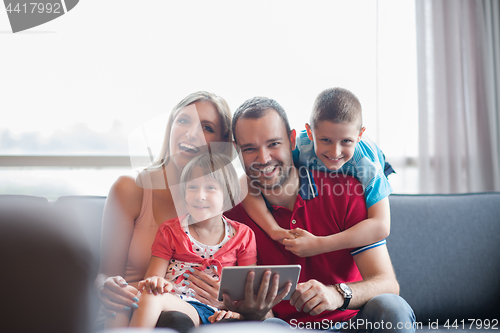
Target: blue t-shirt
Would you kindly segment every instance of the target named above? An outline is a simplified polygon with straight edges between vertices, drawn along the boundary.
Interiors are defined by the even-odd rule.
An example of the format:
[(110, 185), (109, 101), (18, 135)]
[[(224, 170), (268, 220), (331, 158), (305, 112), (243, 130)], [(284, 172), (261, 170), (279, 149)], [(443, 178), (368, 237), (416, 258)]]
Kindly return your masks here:
[(382, 152), (375, 143), (365, 136), (356, 145), (353, 157), (338, 170), (333, 170), (327, 169), (323, 162), (316, 156), (314, 149), (314, 143), (309, 139), (305, 130), (300, 132), (297, 141), (297, 146), (293, 153), (294, 162), (311, 169), (313, 169), (335, 173), (352, 175), (359, 180), (363, 187), (366, 200), (367, 208), (387, 197), (391, 194), (393, 190), (384, 174), (385, 160), (384, 156)]

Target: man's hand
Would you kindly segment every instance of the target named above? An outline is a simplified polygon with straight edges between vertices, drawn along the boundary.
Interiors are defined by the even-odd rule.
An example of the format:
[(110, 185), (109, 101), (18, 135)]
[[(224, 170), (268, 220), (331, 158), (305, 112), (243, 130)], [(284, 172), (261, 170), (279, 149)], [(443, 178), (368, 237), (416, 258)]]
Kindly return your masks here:
[(324, 250), (319, 241), (320, 237), (314, 235), (307, 231), (300, 228), (296, 228), (289, 231), (297, 237), (295, 238), (288, 238), (284, 239), (282, 243), (285, 247), (286, 250), (290, 251), (296, 255), (300, 257), (310, 257), (319, 254), (324, 253)]
[(327, 286), (313, 279), (303, 283), (299, 283), (290, 300), (290, 304), (295, 307), (298, 311), (302, 311), (314, 316), (318, 315), (324, 311), (332, 311), (337, 309), (342, 306), (344, 301), (343, 298), (334, 286)]
[(229, 310), (240, 313), (245, 320), (252, 320), (259, 321), (263, 320), (268, 312), (287, 295), (291, 288), (291, 282), (288, 282), (287, 284), (280, 294), (277, 294), (279, 287), (279, 277), (278, 273), (273, 276), (271, 282), (271, 271), (266, 271), (262, 279), (259, 290), (257, 295), (255, 295), (253, 286), (256, 272), (250, 271), (247, 276), (245, 288), (245, 300), (233, 301), (228, 294), (223, 294), (224, 304)]

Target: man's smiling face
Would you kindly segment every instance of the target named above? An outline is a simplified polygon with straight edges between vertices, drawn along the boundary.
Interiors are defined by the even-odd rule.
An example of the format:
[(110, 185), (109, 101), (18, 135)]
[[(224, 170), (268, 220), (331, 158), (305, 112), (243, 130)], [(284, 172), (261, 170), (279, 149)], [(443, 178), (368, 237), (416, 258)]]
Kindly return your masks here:
[[(290, 169), (293, 165), (292, 156), (292, 144), (289, 138), (283, 121), (275, 110), (269, 108), (263, 117), (255, 119), (253, 118), (239, 118), (235, 127), (235, 133), (237, 142), (241, 149), (247, 175), (251, 178), (251, 182), (264, 189), (271, 189), (285, 184), (289, 177)], [(294, 132), (290, 135), (294, 140)]]

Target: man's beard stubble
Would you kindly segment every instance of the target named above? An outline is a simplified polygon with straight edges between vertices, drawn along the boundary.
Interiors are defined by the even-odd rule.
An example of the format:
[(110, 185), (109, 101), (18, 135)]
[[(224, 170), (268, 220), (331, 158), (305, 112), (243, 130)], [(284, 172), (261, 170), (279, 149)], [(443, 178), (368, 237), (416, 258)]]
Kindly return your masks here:
[[(269, 190), (273, 190), (286, 184), (290, 177), (290, 171), (293, 166), (292, 156), (292, 152), (290, 149), (290, 154), (285, 163), (280, 162), (276, 167), (279, 171), (278, 179), (274, 184), (270, 184), (266, 185), (261, 182), (259, 176), (261, 175), (261, 171), (252, 168), (252, 164), (248, 170), (247, 168), (247, 173), (251, 179), (251, 186), (254, 184), (258, 186), (259, 188)], [(264, 168), (273, 162), (272, 161), (265, 165), (258, 165)]]

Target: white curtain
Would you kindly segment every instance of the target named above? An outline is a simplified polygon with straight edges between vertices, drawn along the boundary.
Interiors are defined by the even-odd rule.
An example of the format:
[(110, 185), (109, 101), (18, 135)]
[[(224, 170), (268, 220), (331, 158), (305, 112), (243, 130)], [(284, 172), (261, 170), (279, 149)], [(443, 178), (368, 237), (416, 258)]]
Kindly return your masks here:
[(500, 0), (416, 0), (416, 6), (419, 101), (419, 183), (421, 193), (456, 193), (494, 191), (500, 191)]

